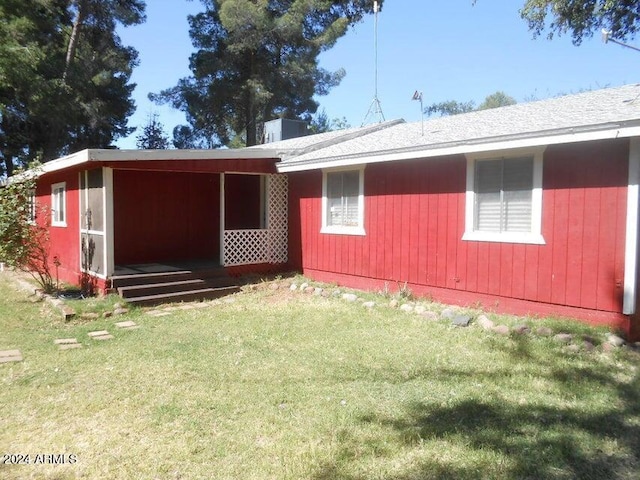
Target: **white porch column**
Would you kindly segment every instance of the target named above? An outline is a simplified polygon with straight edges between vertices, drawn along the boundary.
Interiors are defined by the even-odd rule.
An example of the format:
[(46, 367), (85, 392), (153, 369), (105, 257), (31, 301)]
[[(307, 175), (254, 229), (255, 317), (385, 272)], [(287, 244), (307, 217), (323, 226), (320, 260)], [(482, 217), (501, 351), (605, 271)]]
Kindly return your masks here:
[(225, 227), (225, 174), (220, 172), (220, 185), (219, 189), (220, 193), (220, 204), (219, 221), (220, 225), (219, 240), (219, 252), (220, 256), (219, 261), (220, 265), (224, 266), (224, 259), (225, 237), (224, 233)]
[(103, 167), (103, 190), (104, 194), (103, 198), (104, 212), (104, 233), (105, 237), (104, 254), (105, 275), (107, 279), (112, 276), (115, 270), (114, 255), (114, 205), (113, 198), (114, 194), (113, 183), (113, 168)]
[(635, 313), (637, 293), (637, 279), (638, 243), (639, 190), (640, 178), (640, 138), (636, 137), (630, 138), (629, 155), (629, 169), (627, 203), (625, 254), (624, 290), (623, 297), (623, 314), (630, 315)]

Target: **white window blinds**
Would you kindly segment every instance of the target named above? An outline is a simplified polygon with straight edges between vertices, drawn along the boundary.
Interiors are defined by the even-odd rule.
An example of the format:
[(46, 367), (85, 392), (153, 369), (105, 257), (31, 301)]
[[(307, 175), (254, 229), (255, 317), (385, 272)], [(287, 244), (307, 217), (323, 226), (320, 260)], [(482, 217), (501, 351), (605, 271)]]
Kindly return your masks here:
[(327, 201), (326, 222), (327, 226), (358, 226), (359, 220), (359, 205), (360, 171), (328, 172), (326, 179), (327, 183), (326, 188)]
[(531, 232), (532, 221), (533, 157), (528, 157), (506, 159), (484, 160), (475, 162), (475, 189), (474, 230), (489, 232)]

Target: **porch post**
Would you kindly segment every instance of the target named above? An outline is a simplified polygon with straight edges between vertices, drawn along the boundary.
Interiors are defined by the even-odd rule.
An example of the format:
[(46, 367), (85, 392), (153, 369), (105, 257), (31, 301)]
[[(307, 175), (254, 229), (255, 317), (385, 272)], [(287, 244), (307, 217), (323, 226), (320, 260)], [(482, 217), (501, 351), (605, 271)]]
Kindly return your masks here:
[(624, 291), (623, 295), (623, 314), (629, 315), (636, 314), (637, 284), (638, 236), (639, 208), (640, 158), (640, 138), (634, 137), (630, 139), (629, 150), (629, 176), (627, 194), (627, 207), (626, 228), (625, 251)]
[(113, 194), (113, 168), (103, 167), (103, 179), (104, 195), (103, 199), (104, 211), (104, 253), (105, 277), (108, 278), (114, 274), (115, 267), (114, 262), (114, 227)]
[(220, 173), (220, 211), (219, 215), (220, 229), (220, 244), (219, 248), (220, 252), (220, 257), (219, 262), (221, 266), (224, 266), (224, 241), (225, 219), (225, 177), (224, 173)]

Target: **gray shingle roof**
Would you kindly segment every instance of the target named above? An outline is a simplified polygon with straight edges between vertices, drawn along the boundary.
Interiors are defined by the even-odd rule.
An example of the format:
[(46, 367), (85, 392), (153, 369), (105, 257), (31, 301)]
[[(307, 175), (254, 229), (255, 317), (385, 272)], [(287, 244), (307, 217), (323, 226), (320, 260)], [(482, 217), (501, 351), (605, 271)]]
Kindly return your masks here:
[[(375, 130), (352, 129), (349, 136), (332, 136), (329, 141), (308, 150), (282, 150), (280, 168), (285, 170), (292, 167), (319, 168), (330, 161), (349, 159), (363, 163), (362, 158), (404, 152), (421, 152), (463, 145), (468, 146), (469, 151), (484, 144), (521, 139), (539, 139), (562, 135), (612, 130), (625, 127), (640, 125), (640, 84), (587, 92), (539, 101), (445, 117), (425, 120), (423, 136), (421, 122), (409, 123), (399, 123), (387, 122)], [(305, 142), (313, 142), (313, 136), (304, 137)], [(279, 150), (274, 143), (265, 146)]]

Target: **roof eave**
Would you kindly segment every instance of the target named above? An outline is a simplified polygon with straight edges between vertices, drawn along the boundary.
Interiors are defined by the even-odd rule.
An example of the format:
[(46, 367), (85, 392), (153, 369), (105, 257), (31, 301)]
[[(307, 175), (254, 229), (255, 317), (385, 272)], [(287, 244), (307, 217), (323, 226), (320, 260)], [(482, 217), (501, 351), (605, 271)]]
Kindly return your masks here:
[(633, 137), (640, 136), (640, 125), (617, 125), (613, 128), (579, 130), (573, 129), (551, 132), (545, 132), (545, 135), (527, 136), (522, 135), (477, 139), (429, 145), (423, 145), (402, 149), (363, 153), (359, 153), (297, 162), (296, 161), (280, 163), (277, 167), (280, 173), (285, 173), (309, 170), (360, 165), (365, 164), (407, 160), (419, 158), (429, 158), (463, 154), (467, 154), (516, 149), (586, 141)]

